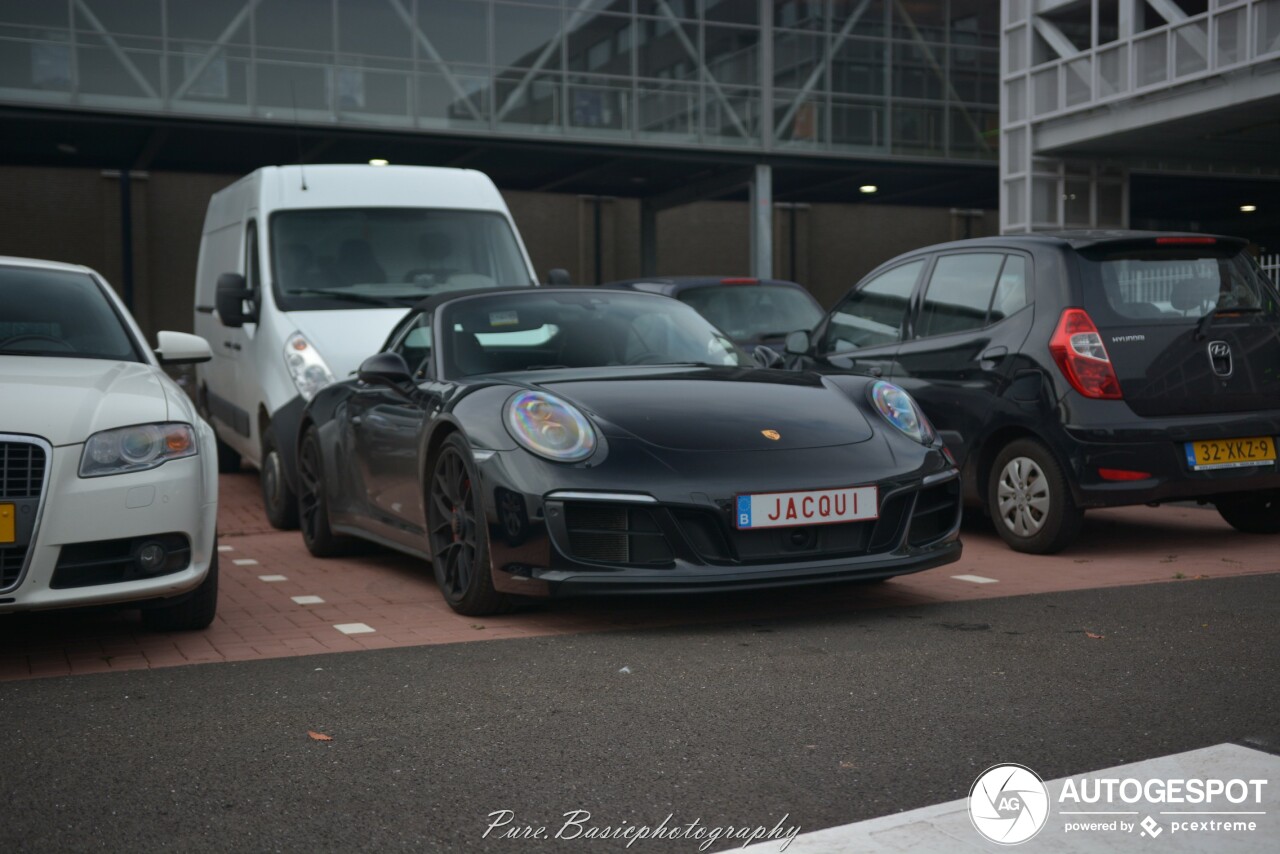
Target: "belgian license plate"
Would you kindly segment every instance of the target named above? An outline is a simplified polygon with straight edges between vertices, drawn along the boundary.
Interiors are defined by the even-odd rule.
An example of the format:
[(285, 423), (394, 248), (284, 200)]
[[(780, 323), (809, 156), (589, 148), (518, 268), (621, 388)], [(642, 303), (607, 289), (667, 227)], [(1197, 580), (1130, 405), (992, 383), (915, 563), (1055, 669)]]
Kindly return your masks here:
[(878, 490), (875, 485), (832, 489), (744, 495), (737, 496), (736, 526), (740, 529), (753, 529), (804, 526), (876, 519), (878, 515)]
[(16, 542), (16, 508), (14, 504), (8, 503), (0, 503), (0, 544), (10, 544)]
[(1196, 471), (1269, 465), (1275, 465), (1277, 457), (1275, 440), (1270, 437), (1256, 437), (1250, 438), (1185, 442), (1185, 451), (1189, 467)]

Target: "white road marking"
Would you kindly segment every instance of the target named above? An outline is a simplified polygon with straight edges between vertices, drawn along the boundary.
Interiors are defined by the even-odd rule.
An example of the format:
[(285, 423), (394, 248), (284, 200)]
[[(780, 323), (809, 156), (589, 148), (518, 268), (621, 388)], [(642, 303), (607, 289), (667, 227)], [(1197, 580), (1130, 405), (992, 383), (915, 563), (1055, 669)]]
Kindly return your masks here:
[(218, 552), (227, 552), (234, 551), (234, 547), (227, 545), (220, 545), (216, 548)]
[(288, 576), (277, 574), (272, 574), (270, 575), (262, 575), (258, 576), (259, 580), (265, 582), (270, 583), (286, 581)]
[(953, 579), (979, 584), (997, 583), (998, 580), (981, 576), (968, 574), (952, 576)]
[(240, 559), (233, 559), (233, 564), (237, 566), (244, 566), (257, 565), (259, 561), (249, 558), (244, 558)]
[(291, 597), (296, 604), (305, 605), (324, 604), (325, 601), (322, 597), (313, 595), (304, 595)]
[(364, 623), (351, 623), (349, 624), (335, 624), (334, 628), (343, 633), (348, 635), (355, 634), (374, 633), (376, 630)]

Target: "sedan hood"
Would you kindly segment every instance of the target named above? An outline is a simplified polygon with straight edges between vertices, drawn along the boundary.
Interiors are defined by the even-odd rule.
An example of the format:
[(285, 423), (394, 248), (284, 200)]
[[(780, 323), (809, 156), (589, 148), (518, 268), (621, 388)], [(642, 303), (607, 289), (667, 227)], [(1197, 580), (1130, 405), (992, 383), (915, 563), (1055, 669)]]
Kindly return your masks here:
[(699, 451), (738, 451), (832, 447), (865, 441), (873, 435), (866, 419), (846, 394), (814, 374), (731, 368), (698, 368), (597, 379), (563, 380), (540, 383), (541, 387), (568, 400), (596, 418), (609, 435), (617, 430), (664, 449)]
[(76, 358), (0, 356), (0, 433), (36, 434), (56, 446), (80, 443), (96, 432), (128, 425), (169, 420), (169, 408), (159, 370), (149, 364)]

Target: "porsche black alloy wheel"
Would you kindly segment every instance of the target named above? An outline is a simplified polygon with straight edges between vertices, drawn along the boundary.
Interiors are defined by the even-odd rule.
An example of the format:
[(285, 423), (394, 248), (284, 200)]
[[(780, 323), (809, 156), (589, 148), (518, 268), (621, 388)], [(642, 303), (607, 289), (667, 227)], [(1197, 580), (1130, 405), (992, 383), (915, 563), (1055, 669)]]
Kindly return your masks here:
[(323, 463), (317, 429), (312, 425), (306, 431), (299, 452), (299, 486), (298, 505), (299, 523), (304, 543), (311, 555), (318, 557), (329, 557), (343, 553), (350, 542), (346, 538), (335, 535), (330, 526), (323, 471)]
[(469, 446), (459, 433), (448, 437), (435, 461), (428, 486), (428, 535), (434, 573), (440, 589), (449, 606), (459, 613), (472, 616), (490, 615), (508, 610), (511, 600), (494, 589), (490, 573), (487, 531), (478, 483)]

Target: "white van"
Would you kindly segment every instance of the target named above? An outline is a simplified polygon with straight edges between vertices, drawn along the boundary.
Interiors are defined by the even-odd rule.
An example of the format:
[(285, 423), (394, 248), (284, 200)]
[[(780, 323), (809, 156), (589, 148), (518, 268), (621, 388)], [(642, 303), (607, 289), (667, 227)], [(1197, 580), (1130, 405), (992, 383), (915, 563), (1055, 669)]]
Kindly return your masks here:
[(407, 308), (429, 295), (449, 290), (536, 284), (534, 271), (503, 198), (487, 176), (474, 170), (404, 166), (310, 165), (261, 168), (211, 197), (204, 225), (197, 269), (194, 329), (209, 342), (214, 358), (197, 369), (197, 402), (217, 433), (220, 471), (236, 471), (242, 458), (260, 469), (263, 499), (270, 522), (280, 528), (296, 527), (296, 433), (305, 403), (323, 386), (352, 374), (362, 360), (375, 353)]

